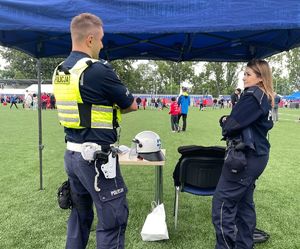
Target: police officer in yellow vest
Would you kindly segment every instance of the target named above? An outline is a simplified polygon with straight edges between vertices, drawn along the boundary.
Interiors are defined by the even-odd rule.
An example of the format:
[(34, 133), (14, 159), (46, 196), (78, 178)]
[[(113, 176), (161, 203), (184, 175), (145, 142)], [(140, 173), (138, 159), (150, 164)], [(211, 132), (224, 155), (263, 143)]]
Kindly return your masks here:
[(119, 124), (121, 120), (121, 114), (137, 110), (137, 106), (132, 95), (119, 79), (107, 62), (99, 59), (99, 53), (103, 46), (102, 39), (104, 34), (102, 21), (97, 16), (87, 13), (83, 13), (73, 18), (71, 25), (72, 51), (67, 59), (56, 68), (53, 77), (54, 92), (57, 102), (58, 115), (60, 123), (64, 126), (67, 149), (65, 153), (65, 168), (69, 178), (72, 200), (72, 208), (68, 223), (66, 249), (81, 249), (86, 248), (94, 216), (93, 209), (93, 202), (96, 208), (98, 219), (96, 234), (97, 248), (105, 249), (124, 248), (125, 232), (128, 216), (128, 207), (126, 197), (127, 190), (120, 171), (117, 154), (113, 150), (118, 138)]

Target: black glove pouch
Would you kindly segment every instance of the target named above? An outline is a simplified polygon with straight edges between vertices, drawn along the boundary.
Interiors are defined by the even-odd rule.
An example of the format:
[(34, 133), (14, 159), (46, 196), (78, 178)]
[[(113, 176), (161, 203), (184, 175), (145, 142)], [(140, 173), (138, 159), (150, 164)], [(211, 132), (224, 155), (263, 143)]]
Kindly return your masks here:
[(58, 188), (57, 197), (58, 204), (60, 208), (64, 209), (68, 209), (72, 207), (72, 203), (71, 192), (69, 180), (67, 180)]
[(227, 167), (230, 171), (231, 173), (236, 174), (240, 173), (240, 172), (244, 171), (247, 164), (247, 161), (246, 156), (244, 151), (240, 150), (238, 150), (234, 147), (229, 147), (226, 152), (226, 154), (224, 162), (224, 167)]

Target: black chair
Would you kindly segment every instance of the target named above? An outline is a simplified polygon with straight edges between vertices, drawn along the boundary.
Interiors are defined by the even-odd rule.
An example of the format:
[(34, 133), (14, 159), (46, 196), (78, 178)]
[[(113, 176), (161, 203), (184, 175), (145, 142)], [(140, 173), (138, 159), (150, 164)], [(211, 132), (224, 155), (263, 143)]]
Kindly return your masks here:
[(173, 173), (174, 182), (175, 190), (174, 213), (175, 219), (175, 230), (177, 226), (178, 217), (179, 201), (179, 193), (184, 192), (200, 196), (209, 196), (213, 195), (219, 179), (224, 161), (225, 152), (225, 148), (216, 146), (207, 147), (201, 146), (192, 145), (188, 146), (182, 146), (178, 148), (178, 152), (182, 154), (182, 155), (177, 164)]

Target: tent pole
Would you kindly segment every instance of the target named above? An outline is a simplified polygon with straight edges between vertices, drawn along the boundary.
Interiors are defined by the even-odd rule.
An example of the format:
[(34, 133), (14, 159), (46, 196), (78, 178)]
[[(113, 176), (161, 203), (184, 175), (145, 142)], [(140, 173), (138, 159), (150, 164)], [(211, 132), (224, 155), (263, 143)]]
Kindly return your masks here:
[(170, 78), (171, 88), (171, 96), (172, 94), (172, 87), (173, 83), (172, 74), (172, 69), (171, 72)]
[(40, 190), (43, 190), (43, 182), (42, 163), (42, 151), (44, 147), (42, 143), (42, 120), (41, 101), (41, 63), (40, 59), (37, 59), (37, 65), (38, 83), (38, 123), (39, 139), (38, 143), (39, 153), (39, 160), (40, 178)]
[(183, 94), (182, 93), (181, 85), (182, 83), (182, 79), (181, 68), (178, 61), (177, 63), (176, 61), (177, 66), (176, 66), (178, 74), (179, 74), (179, 95)]

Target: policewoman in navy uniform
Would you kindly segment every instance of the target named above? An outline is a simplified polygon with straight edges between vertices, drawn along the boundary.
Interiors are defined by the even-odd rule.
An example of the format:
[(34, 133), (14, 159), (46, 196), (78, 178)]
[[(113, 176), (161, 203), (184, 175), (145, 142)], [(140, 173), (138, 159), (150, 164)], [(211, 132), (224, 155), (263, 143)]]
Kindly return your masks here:
[(244, 91), (240, 99), (232, 110), (229, 116), (223, 116), (220, 120), (220, 124), (222, 128), (222, 135), (227, 141), (227, 148), (224, 165), (222, 171), (213, 199), (212, 208), (212, 220), (215, 228), (216, 236), (216, 242), (215, 249), (252, 249), (254, 245), (253, 240), (253, 235), (256, 224), (256, 215), (253, 197), (255, 182), (263, 172), (268, 162), (270, 145), (267, 138), (268, 131), (273, 127), (272, 114), (272, 107), (274, 104), (272, 76), (270, 68), (267, 62), (263, 60), (254, 59), (247, 63), (243, 78), (244, 84)]
[[(137, 110), (137, 106), (132, 95), (119, 79), (110, 65), (106, 61), (99, 59), (99, 53), (103, 46), (102, 39), (104, 35), (102, 20), (93, 14), (83, 13), (72, 19), (71, 25), (72, 51), (65, 61), (56, 68), (53, 77), (54, 92), (57, 102), (58, 115), (60, 124), (64, 126), (67, 149), (65, 153), (65, 167), (70, 183), (72, 202), (72, 210), (68, 221), (66, 247), (68, 249), (85, 249), (88, 242), (90, 231), (94, 216), (93, 209), (93, 202), (96, 209), (98, 220), (96, 231), (96, 241), (98, 249), (119, 249), (124, 248), (125, 234), (128, 216), (128, 206), (126, 198), (127, 190), (120, 171), (117, 155), (109, 156), (114, 145), (118, 139), (119, 124), (121, 120), (121, 114)], [(107, 163), (98, 159), (98, 155), (103, 156), (108, 159)], [(102, 171), (102, 165), (108, 165), (108, 170)]]

